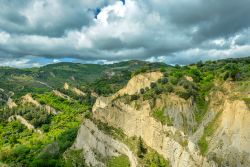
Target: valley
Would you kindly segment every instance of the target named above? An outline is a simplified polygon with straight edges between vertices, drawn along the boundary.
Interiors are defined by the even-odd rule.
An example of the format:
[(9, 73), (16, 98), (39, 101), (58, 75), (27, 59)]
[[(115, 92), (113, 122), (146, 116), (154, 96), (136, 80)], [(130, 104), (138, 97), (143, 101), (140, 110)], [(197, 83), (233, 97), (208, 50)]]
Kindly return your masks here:
[(34, 166), (38, 167), (49, 166), (62, 166), (77, 167), (81, 166), (134, 167), (191, 167), (250, 166), (250, 57), (244, 58), (202, 62), (185, 66), (172, 66), (161, 63), (153, 63), (134, 60), (107, 65), (64, 63), (52, 64), (38, 68), (18, 69), (7, 67), (0, 67), (0, 166)]

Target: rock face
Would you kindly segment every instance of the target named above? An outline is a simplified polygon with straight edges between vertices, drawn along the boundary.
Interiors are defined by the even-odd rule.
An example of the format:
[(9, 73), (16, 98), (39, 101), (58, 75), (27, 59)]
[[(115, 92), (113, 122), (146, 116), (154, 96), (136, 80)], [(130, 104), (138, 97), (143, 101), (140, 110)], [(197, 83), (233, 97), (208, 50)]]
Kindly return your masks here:
[(71, 90), (79, 96), (85, 96), (86, 94), (79, 89), (75, 88), (71, 88), (73, 89)]
[(71, 149), (83, 149), (86, 162), (89, 166), (101, 166), (99, 167), (105, 166), (105, 164), (102, 160), (102, 159), (106, 159), (113, 156), (117, 156), (122, 154), (127, 155), (130, 161), (131, 167), (136, 167), (137, 165), (137, 160), (130, 149), (124, 144), (118, 141), (113, 139), (109, 136), (100, 131), (94, 123), (89, 120), (85, 120), (85, 123), (81, 126), (76, 140), (74, 144)]
[(19, 120), (21, 124), (22, 124), (28, 128), (29, 130), (33, 130), (38, 133), (42, 134), (42, 131), (38, 129), (34, 129), (36, 128), (26, 120), (26, 119), (19, 115), (13, 115), (15, 116), (11, 116), (8, 120), (8, 121)]
[(85, 96), (86, 94), (79, 89), (74, 87), (72, 88), (67, 84), (69, 83), (65, 83), (64, 86), (65, 91), (66, 90), (70, 90), (76, 94), (76, 95), (81, 96)]
[(29, 103), (37, 107), (40, 107), (41, 105), (39, 102), (33, 99), (31, 94), (26, 94), (26, 95), (22, 97), (22, 103), (25, 104)]
[(67, 90), (69, 89), (69, 86), (66, 82), (64, 85), (64, 89)]
[[(163, 126), (160, 122), (157, 122), (154, 118), (150, 116), (150, 107), (148, 103), (142, 104), (145, 107), (141, 110), (136, 110), (130, 106), (124, 104), (120, 102), (116, 102), (111, 105), (101, 105), (100, 108), (96, 108), (93, 112), (95, 118), (107, 123), (112, 126), (121, 128), (129, 137), (136, 136), (141, 136), (142, 138), (148, 146), (156, 150), (156, 151), (164, 156), (164, 158), (169, 159), (174, 167), (191, 166), (189, 167), (198, 166), (215, 166), (214, 162), (208, 162), (206, 158), (202, 157), (199, 153), (199, 151), (196, 147), (195, 144), (188, 140), (184, 133), (174, 127)], [(178, 141), (174, 140), (175, 136), (180, 139)], [(182, 141), (187, 143), (187, 145), (183, 146)], [(106, 106), (103, 108), (101, 107)]]
[(174, 127), (188, 134), (192, 134), (192, 133), (197, 125), (196, 121), (194, 118), (194, 111), (196, 110), (196, 106), (193, 103), (192, 99), (186, 100), (181, 98), (174, 94), (169, 94), (171, 95), (163, 95), (155, 100), (155, 108), (163, 108), (164, 110), (165, 115), (168, 115)]
[(250, 129), (249, 131), (250, 123), (250, 110), (243, 101), (239, 100), (230, 100), (226, 99), (223, 106), (223, 110), (220, 117), (219, 122), (219, 126), (216, 131), (214, 136), (210, 139), (209, 146), (209, 150), (210, 154), (215, 156), (221, 165), (239, 166), (247, 167), (250, 163)]
[[(242, 99), (242, 95), (238, 100), (234, 100), (234, 95), (241, 95), (240, 92), (235, 92), (231, 83), (225, 83), (222, 87), (228, 91), (212, 90), (205, 100), (209, 103), (208, 110), (204, 116), (202, 122), (199, 124), (195, 121), (194, 114), (197, 109), (193, 99), (185, 100), (173, 94), (157, 96), (154, 103), (154, 108), (152, 108), (149, 101), (140, 99), (135, 102), (125, 104), (120, 97), (126, 94), (131, 95), (135, 94), (142, 88), (148, 87), (151, 82), (155, 82), (162, 77), (162, 73), (157, 73), (141, 74), (136, 76), (129, 81), (126, 87), (122, 89), (112, 96), (108, 97), (98, 97), (95, 104), (92, 109), (94, 118), (103, 122), (107, 123), (111, 126), (122, 129), (127, 136), (132, 137), (134, 136), (141, 137), (147, 145), (161, 154), (165, 158), (171, 161), (172, 167), (196, 167), (231, 166), (238, 166), (247, 167), (250, 163), (250, 110)], [(164, 113), (168, 115), (172, 121), (172, 125), (163, 125), (152, 116), (152, 112), (156, 108), (164, 108)], [(198, 144), (204, 135), (207, 143), (208, 149), (205, 154), (201, 154)], [(216, 122), (216, 127), (210, 136), (206, 136), (205, 131), (209, 124)], [(141, 107), (136, 107), (135, 103), (139, 103)]]
[(33, 99), (32, 95), (30, 94), (26, 94), (26, 95), (22, 97), (22, 104), (31, 104), (35, 106), (35, 107), (44, 108), (49, 114), (53, 114), (55, 115), (59, 113), (52, 107), (48, 105), (41, 105), (37, 100)]
[(53, 90), (53, 93), (57, 96), (61, 98), (67, 99), (68, 100), (72, 100), (70, 97), (64, 94), (59, 91), (55, 90)]
[(7, 102), (7, 106), (11, 109), (17, 107), (17, 105), (10, 97)]
[[(215, 166), (215, 162), (208, 162), (206, 158), (200, 155), (199, 151), (194, 143), (188, 140), (188, 138), (182, 130), (184, 126), (184, 118), (187, 124), (191, 127), (195, 124), (192, 113), (193, 107), (191, 101), (188, 102), (173, 95), (168, 97), (163, 97), (156, 100), (156, 106), (160, 108), (164, 106), (168, 106), (167, 110), (177, 128), (175, 127), (164, 126), (153, 118), (150, 113), (152, 112), (148, 101), (142, 101), (141, 108), (137, 109), (131, 105), (125, 104), (119, 100), (114, 100), (117, 95), (129, 94), (131, 95), (138, 92), (142, 88), (149, 86), (151, 82), (155, 82), (162, 77), (162, 73), (157, 73), (142, 74), (131, 79), (126, 87), (122, 89), (116, 94), (110, 97), (99, 97), (96, 102), (93, 108), (93, 114), (95, 118), (112, 126), (121, 128), (124, 132), (124, 133), (130, 137), (136, 136), (142, 138), (148, 146), (154, 149), (159, 153), (163, 155), (165, 158), (170, 160), (173, 167), (194, 166)], [(181, 116), (185, 114), (185, 118)]]
[(125, 94), (132, 95), (140, 91), (141, 87), (142, 88), (150, 87), (151, 82), (155, 82), (159, 79), (163, 77), (163, 74), (160, 72), (151, 72), (149, 73), (139, 74), (135, 76), (128, 82), (127, 86), (119, 91), (114, 95), (116, 96), (120, 95), (121, 96)]

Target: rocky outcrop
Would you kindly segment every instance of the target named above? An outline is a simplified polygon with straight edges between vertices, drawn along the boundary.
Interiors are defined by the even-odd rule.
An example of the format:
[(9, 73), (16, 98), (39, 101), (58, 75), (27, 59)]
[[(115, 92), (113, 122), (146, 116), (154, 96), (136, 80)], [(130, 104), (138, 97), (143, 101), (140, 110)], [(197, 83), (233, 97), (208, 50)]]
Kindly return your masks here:
[(250, 125), (250, 111), (243, 100), (230, 100), (226, 99), (224, 103), (223, 108), (221, 115), (217, 121), (218, 123), (218, 127), (215, 133), (209, 140), (209, 150), (208, 150), (210, 157), (217, 160), (220, 165), (238, 166), (247, 167), (250, 163), (250, 133), (249, 129)]
[(72, 100), (70, 97), (64, 94), (57, 90), (53, 90), (53, 93), (57, 96), (64, 99), (68, 100)]
[(79, 89), (75, 88), (72, 88), (72, 91), (79, 96), (85, 96), (86, 94)]
[(57, 111), (52, 107), (48, 105), (45, 105), (43, 106), (46, 111), (50, 114), (51, 114), (55, 115), (59, 113), (58, 111)]
[(35, 106), (36, 107), (45, 109), (49, 114), (54, 114), (54, 115), (58, 114), (58, 111), (57, 111), (52, 107), (48, 105), (41, 105), (37, 100), (33, 99), (32, 95), (30, 94), (26, 94), (26, 95), (22, 97), (22, 104), (31, 104)]
[(189, 98), (191, 99), (186, 100), (177, 96), (178, 95), (173, 94), (165, 95), (164, 94), (155, 99), (155, 107), (153, 108), (159, 108), (164, 110), (165, 115), (169, 117), (173, 126), (178, 129), (188, 134), (192, 134), (196, 127), (197, 127), (197, 123), (194, 117), (194, 113), (196, 109), (196, 107), (193, 103), (193, 99)]
[(7, 102), (7, 104), (8, 108), (12, 109), (18, 106), (17, 105), (10, 97)]
[(200, 155), (199, 151), (194, 143), (188, 140), (188, 139), (181, 130), (179, 130), (174, 127), (163, 126), (160, 122), (156, 121), (153, 117), (150, 116), (150, 107), (148, 103), (141, 104), (145, 107), (141, 110), (136, 110), (130, 106), (119, 102), (115, 102), (107, 105), (102, 104), (94, 109), (93, 110), (94, 116), (95, 118), (107, 123), (111, 126), (121, 128), (124, 132), (124, 133), (130, 137), (135, 136), (142, 137), (142, 138), (148, 146), (156, 150), (156, 151), (164, 156), (164, 158), (169, 159), (171, 162), (173, 167), (179, 167), (188, 166), (186, 167), (202, 166), (206, 167), (215, 166), (214, 162), (208, 162), (206, 158)]
[(114, 97), (121, 96), (125, 94), (132, 95), (140, 91), (141, 87), (142, 88), (150, 87), (150, 84), (153, 82), (155, 82), (164, 76), (163, 75), (161, 72), (150, 72), (148, 73), (139, 74), (135, 76), (128, 82), (127, 86), (117, 92), (114, 96)]
[[(248, 130), (250, 126), (250, 112), (248, 107), (244, 101), (239, 99), (243, 99), (246, 95), (235, 91), (233, 83), (227, 83), (221, 84), (215, 83), (215, 87), (205, 99), (209, 103), (207, 111), (203, 117), (203, 120), (198, 124), (195, 119), (194, 113), (198, 111), (194, 99), (185, 100), (173, 94), (164, 94), (155, 98), (153, 108), (150, 101), (140, 99), (125, 104), (123, 95), (132, 95), (137, 93), (142, 88), (148, 87), (150, 83), (158, 80), (163, 76), (159, 73), (158, 77), (149, 78), (152, 74), (143, 74), (133, 77), (125, 87), (112, 96), (108, 97), (98, 97), (92, 109), (94, 118), (103, 122), (107, 123), (111, 126), (122, 129), (127, 136), (132, 137), (134, 136), (141, 137), (147, 145), (161, 154), (165, 158), (171, 161), (172, 167), (192, 167), (235, 166), (240, 166), (247, 167), (250, 161), (250, 131)], [(163, 125), (152, 116), (152, 112), (157, 108), (164, 109), (164, 114), (170, 118), (172, 125)], [(201, 154), (198, 144), (203, 136), (209, 149)], [(216, 122), (215, 128), (213, 128), (211, 134), (207, 135), (207, 128)], [(185, 78), (190, 81), (192, 78)], [(236, 96), (239, 100), (235, 100)]]
[(64, 89), (67, 90), (69, 89), (69, 87), (68, 83), (65, 83), (64, 85)]
[(85, 96), (86, 94), (79, 89), (74, 87), (70, 87), (68, 83), (65, 83), (64, 86), (65, 91), (66, 90), (70, 90), (74, 93), (79, 96)]
[(14, 115), (12, 116), (7, 120), (10, 121), (16, 120), (20, 121), (20, 123), (27, 127), (29, 130), (33, 130), (38, 133), (41, 134), (42, 134), (42, 131), (38, 129), (37, 129), (24, 118), (22, 116), (18, 115)]
[(30, 94), (26, 94), (26, 95), (22, 97), (22, 104), (31, 104), (37, 107), (40, 107), (41, 105), (38, 101), (34, 100), (31, 94), (29, 93)]
[(85, 159), (86, 163), (90, 166), (101, 166), (99, 167), (105, 166), (105, 160), (113, 156), (118, 156), (122, 154), (128, 156), (128, 157), (130, 161), (131, 167), (136, 167), (137, 165), (137, 160), (130, 149), (124, 144), (117, 140), (116, 140), (100, 131), (94, 123), (89, 120), (85, 120), (84, 124), (82, 125), (81, 126), (78, 132), (77, 138), (74, 144), (71, 149), (75, 149), (80, 150), (81, 148), (84, 152)]
[(138, 92), (142, 88), (150, 86), (150, 83), (156, 81), (162, 77), (161, 72), (152, 72), (154, 73), (142, 74), (134, 77), (128, 82), (127, 86), (111, 97), (98, 97), (93, 108), (93, 114), (94, 118), (105, 122), (114, 127), (121, 128), (125, 134), (131, 137), (135, 136), (140, 137), (144, 140), (147, 145), (163, 155), (163, 157), (171, 161), (172, 167), (181, 167), (185, 166), (189, 167), (198, 166), (208, 167), (217, 165), (212, 161), (208, 161), (205, 156), (204, 158), (200, 153), (197, 145), (187, 138), (183, 131), (185, 127), (192, 129), (196, 124), (193, 114), (194, 108), (191, 100), (187, 101), (176, 96), (175, 95), (163, 96), (155, 100), (155, 108), (166, 108), (165, 112), (173, 121), (174, 126), (163, 125), (151, 116), (152, 110), (149, 101), (139, 101), (141, 107), (136, 109), (133, 104), (126, 104), (117, 98), (116, 97), (126, 94), (132, 95)]

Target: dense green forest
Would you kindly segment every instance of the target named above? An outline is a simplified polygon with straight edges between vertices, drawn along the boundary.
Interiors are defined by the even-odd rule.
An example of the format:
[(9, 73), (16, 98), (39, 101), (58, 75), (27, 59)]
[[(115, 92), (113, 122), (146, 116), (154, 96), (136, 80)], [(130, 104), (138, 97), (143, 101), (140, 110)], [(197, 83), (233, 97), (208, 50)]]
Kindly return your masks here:
[[(69, 63), (63, 63), (48, 65), (40, 68), (20, 69), (5, 67), (0, 67), (0, 163), (7, 164), (11, 166), (72, 166), (76, 165), (74, 159), (77, 156), (81, 156), (76, 152), (71, 154), (67, 159), (63, 158), (64, 153), (73, 143), (76, 137), (78, 129), (85, 117), (91, 117), (91, 110), (96, 98), (92, 93), (102, 96), (107, 96), (113, 94), (124, 86), (131, 77), (144, 72), (160, 70), (165, 76), (155, 83), (151, 83), (150, 87), (141, 90), (138, 94), (120, 98), (125, 98), (130, 102), (139, 99), (150, 100), (154, 106), (154, 99), (161, 94), (166, 93), (174, 93), (184, 99), (192, 98), (197, 105), (198, 109), (195, 115), (196, 122), (200, 123), (207, 110), (207, 103), (205, 99), (211, 89), (214, 89), (214, 85), (215, 81), (231, 81), (243, 86), (250, 80), (250, 57), (247, 58), (231, 59), (202, 62), (185, 66), (171, 66), (161, 63), (151, 63), (140, 61), (131, 61), (108, 65), (77, 64)], [(142, 141), (137, 138), (141, 151), (138, 156), (145, 156), (145, 161), (153, 163), (153, 159), (157, 159), (163, 165), (167, 163), (160, 156), (153, 152), (147, 154), (144, 149)], [(157, 109), (152, 116), (164, 124), (172, 125), (171, 119), (167, 117), (162, 113), (161, 109)], [(85, 96), (78, 95), (71, 91), (63, 89), (64, 83), (69, 83), (70, 86), (75, 87), (84, 92)], [(31, 93), (32, 98), (40, 104), (39, 106), (29, 103), (23, 103), (22, 98), (26, 93)], [(114, 164), (127, 161), (126, 157), (120, 157), (120, 159), (110, 159), (109, 166), (114, 166)], [(29, 129), (14, 115), (25, 119), (34, 128)], [(7, 107), (8, 99), (13, 99), (17, 106), (12, 108)], [(57, 90), (69, 97), (68, 99), (56, 95), (52, 90)], [(201, 150), (206, 151), (206, 142), (200, 141)], [(53, 108), (56, 112), (56, 114), (47, 111), (46, 106)], [(186, 75), (192, 77), (193, 82), (185, 79)], [(245, 98), (245, 102), (249, 105), (250, 99)]]

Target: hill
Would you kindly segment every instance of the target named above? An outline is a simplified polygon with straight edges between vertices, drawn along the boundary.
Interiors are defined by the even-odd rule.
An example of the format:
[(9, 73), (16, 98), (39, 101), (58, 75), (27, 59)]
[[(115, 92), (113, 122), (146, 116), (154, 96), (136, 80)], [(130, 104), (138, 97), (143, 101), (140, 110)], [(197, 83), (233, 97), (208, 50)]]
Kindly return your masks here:
[(136, 60), (107, 65), (64, 63), (53, 64), (38, 68), (20, 69), (5, 67), (0, 68), (0, 155), (0, 163), (12, 166), (130, 166), (233, 166), (247, 166), (250, 162), (250, 135), (248, 129), (250, 125), (250, 57), (238, 59), (229, 59), (216, 61), (200, 62), (186, 66), (171, 66), (161, 63), (152, 63)]

